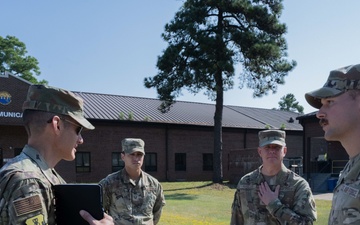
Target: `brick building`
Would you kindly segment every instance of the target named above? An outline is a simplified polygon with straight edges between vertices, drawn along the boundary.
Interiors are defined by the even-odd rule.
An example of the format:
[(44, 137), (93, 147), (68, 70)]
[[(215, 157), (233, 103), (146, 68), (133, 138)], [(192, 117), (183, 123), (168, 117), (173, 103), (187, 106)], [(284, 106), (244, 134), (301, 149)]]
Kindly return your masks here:
[[(122, 138), (131, 137), (142, 138), (145, 142), (145, 148), (146, 154), (143, 169), (157, 178), (161, 181), (171, 181), (186, 180), (191, 181), (212, 180), (213, 172), (213, 119), (216, 105), (191, 102), (178, 101), (168, 113), (161, 113), (158, 109), (161, 102), (156, 99), (92, 93), (73, 91), (85, 100), (85, 116), (97, 129), (83, 132), (84, 143), (77, 148), (76, 160), (71, 162), (62, 161), (55, 167), (67, 182), (97, 182), (108, 174), (121, 168), (123, 164), (120, 159), (121, 142)], [(292, 159), (301, 159), (304, 151), (303, 136), (303, 129), (296, 119), (300, 115), (296, 113), (276, 110), (225, 105), (223, 112), (223, 172), (224, 180), (232, 180), (236, 183), (239, 177), (261, 164), (255, 149), (258, 145), (257, 132), (268, 127), (277, 129), (284, 128), (287, 133), (288, 156), (287, 165), (293, 164)], [(21, 78), (11, 75), (0, 75), (0, 164), (5, 163), (11, 158), (20, 153), (27, 140), (27, 135), (22, 125), (22, 104), (25, 99), (30, 83)]]

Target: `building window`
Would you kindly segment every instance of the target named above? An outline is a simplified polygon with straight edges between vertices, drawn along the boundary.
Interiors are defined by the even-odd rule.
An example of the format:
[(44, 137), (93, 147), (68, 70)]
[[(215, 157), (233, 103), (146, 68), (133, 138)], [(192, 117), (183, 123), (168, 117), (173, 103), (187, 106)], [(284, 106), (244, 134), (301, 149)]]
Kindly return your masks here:
[(115, 172), (120, 170), (124, 168), (125, 165), (123, 160), (121, 158), (121, 153), (119, 152), (113, 152), (112, 155), (112, 172)]
[(203, 156), (203, 171), (213, 171), (213, 154), (209, 153), (204, 153)]
[(144, 160), (145, 160), (145, 171), (157, 171), (157, 154), (155, 153), (146, 153)]
[(90, 160), (90, 152), (77, 152), (76, 155), (76, 172), (81, 173), (86, 172), (90, 172), (91, 165)]
[(186, 153), (175, 153), (175, 171), (186, 171)]

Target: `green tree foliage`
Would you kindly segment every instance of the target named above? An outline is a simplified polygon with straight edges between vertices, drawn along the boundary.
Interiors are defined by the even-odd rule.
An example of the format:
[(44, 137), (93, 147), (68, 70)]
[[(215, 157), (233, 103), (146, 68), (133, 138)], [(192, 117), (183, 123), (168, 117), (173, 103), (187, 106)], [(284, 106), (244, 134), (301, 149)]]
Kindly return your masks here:
[(168, 46), (158, 58), (157, 64), (158, 74), (144, 79), (144, 83), (147, 88), (156, 88), (159, 99), (163, 101), (159, 109), (165, 112), (170, 109), (176, 98), (180, 95), (183, 88), (194, 94), (203, 91), (208, 95), (210, 99), (216, 101), (214, 120), (214, 183), (222, 183), (223, 176), (222, 169), (222, 132), (223, 92), (233, 88), (236, 64), (242, 65), (242, 69), (239, 74), (240, 80), (240, 90), (245, 85), (254, 90), (253, 97), (259, 97), (266, 95), (269, 91), (276, 92), (278, 84), (284, 84), (284, 78), (296, 65), (295, 61), (287, 62), (287, 45), (283, 36), (286, 32), (286, 25), (279, 22), (279, 18), (283, 7), (280, 0), (191, 0), (187, 0), (176, 14), (173, 20), (165, 26), (165, 31), (162, 35), (163, 39), (168, 42)]
[(26, 45), (14, 36), (7, 36), (4, 38), (0, 36), (0, 72), (3, 73), (7, 71), (28, 81), (34, 84), (47, 84), (48, 82), (44, 80), (38, 81), (35, 76), (40, 76), (40, 71), (37, 59), (31, 56), (27, 55)]
[(289, 93), (281, 98), (281, 101), (278, 102), (279, 106), (279, 109), (285, 111), (297, 112), (296, 111), (299, 113), (302, 114), (304, 113), (304, 107), (298, 104), (300, 103), (298, 102), (293, 94)]

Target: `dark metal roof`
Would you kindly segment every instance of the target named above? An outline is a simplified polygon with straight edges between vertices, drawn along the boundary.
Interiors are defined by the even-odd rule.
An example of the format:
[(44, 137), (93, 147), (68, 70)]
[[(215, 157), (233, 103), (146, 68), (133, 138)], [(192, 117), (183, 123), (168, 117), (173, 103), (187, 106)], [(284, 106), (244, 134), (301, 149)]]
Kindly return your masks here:
[[(109, 120), (128, 120), (130, 113), (133, 117), (133, 121), (144, 121), (162, 123), (179, 124), (209, 126), (213, 126), (214, 122), (215, 104), (198, 103), (194, 102), (178, 101), (172, 106), (169, 112), (165, 113), (161, 113), (158, 108), (162, 102), (157, 99), (116, 95), (81, 92), (73, 92), (83, 98), (85, 103), (84, 109), (86, 118), (90, 119)], [(223, 127), (263, 129), (268, 125), (272, 128), (280, 128), (283, 124), (286, 130), (301, 130), (303, 129), (296, 119), (300, 114), (292, 112), (269, 109), (255, 108), (223, 105)], [(289, 122), (291, 117), (294, 122)], [(121, 119), (121, 113), (123, 116)]]
[(298, 116), (297, 119), (300, 120), (307, 118), (314, 117), (316, 117), (316, 115), (318, 111), (316, 111), (306, 114)]

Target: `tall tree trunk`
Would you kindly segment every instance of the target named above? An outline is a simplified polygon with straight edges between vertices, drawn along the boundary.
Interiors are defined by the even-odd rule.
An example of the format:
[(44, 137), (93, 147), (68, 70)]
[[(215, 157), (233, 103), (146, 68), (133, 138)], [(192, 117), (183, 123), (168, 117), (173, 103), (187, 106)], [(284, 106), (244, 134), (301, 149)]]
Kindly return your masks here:
[[(223, 97), (224, 87), (223, 89), (222, 67), (218, 65), (218, 68), (216, 74), (214, 74), (215, 78), (216, 88), (216, 100), (214, 120), (214, 164), (213, 183), (223, 183), (223, 177), (222, 154), (222, 127), (223, 105)], [(216, 37), (216, 43), (217, 41), (215, 52), (216, 50), (216, 58), (217, 62), (221, 62), (223, 58), (224, 54), (224, 50), (225, 46), (223, 40), (223, 17), (222, 13), (223, 13), (221, 9), (219, 9), (218, 16), (217, 32)]]
[(214, 120), (214, 164), (213, 183), (222, 183), (223, 181), (223, 176), (222, 155), (222, 127), (223, 105), (223, 88), (221, 72), (220, 70), (216, 76), (217, 87), (216, 94), (217, 92), (216, 99), (215, 111)]

